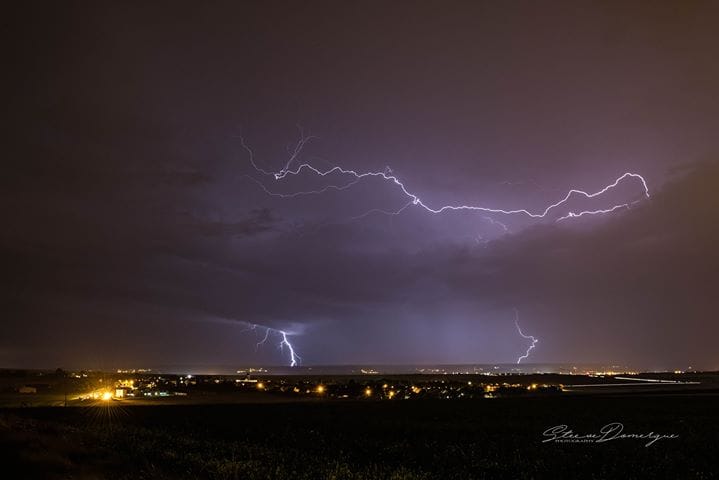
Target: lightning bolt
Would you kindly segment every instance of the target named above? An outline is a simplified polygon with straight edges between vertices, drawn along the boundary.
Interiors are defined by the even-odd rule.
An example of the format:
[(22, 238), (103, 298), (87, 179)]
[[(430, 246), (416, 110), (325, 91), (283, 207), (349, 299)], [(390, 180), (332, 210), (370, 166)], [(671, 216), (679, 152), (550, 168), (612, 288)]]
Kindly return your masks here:
[[(320, 188), (290, 193), (280, 193), (270, 190), (264, 183), (250, 175), (246, 175), (261, 187), (263, 191), (269, 195), (282, 198), (292, 198), (308, 195), (318, 195), (331, 190), (340, 191), (347, 190), (362, 180), (372, 178), (384, 180), (399, 189), (409, 201), (398, 210), (373, 209), (352, 219), (359, 219), (373, 213), (381, 213), (387, 215), (398, 215), (411, 206), (415, 206), (433, 214), (438, 214), (450, 211), (476, 211), (490, 214), (513, 215), (522, 215), (532, 219), (544, 219), (553, 211), (576, 197), (591, 199), (598, 197), (617, 187), (620, 183), (630, 180), (638, 182), (641, 186), (644, 198), (650, 198), (650, 192), (646, 181), (642, 175), (632, 172), (625, 172), (613, 181), (597, 191), (590, 192), (575, 188), (570, 188), (562, 198), (542, 209), (532, 211), (526, 208), (512, 209), (497, 208), (477, 205), (455, 204), (432, 206), (425, 202), (408, 188), (389, 167), (381, 171), (367, 171), (363, 172), (338, 166), (322, 170), (308, 163), (303, 163), (293, 168), (292, 166), (298, 159), (303, 148), (313, 137), (301, 136), (294, 148), (290, 149), (290, 157), (281, 170), (274, 172), (259, 167), (254, 160), (254, 154), (241, 137), (241, 144), (248, 153), (250, 163), (256, 172), (279, 181), (305, 173), (312, 174), (319, 178), (345, 177), (349, 180), (340, 184), (331, 183)], [(639, 201), (618, 203), (606, 209), (588, 210), (577, 212), (571, 211), (555, 220), (560, 221), (590, 215), (601, 215), (627, 208)], [(498, 224), (506, 230), (506, 224)]]
[(507, 225), (492, 218), (488, 216), (483, 216), (482, 218), (487, 221), (491, 223), (492, 225), (496, 225), (502, 228), (503, 232), (506, 233), (509, 231)]
[[(642, 200), (651, 198), (648, 185), (644, 177), (638, 173), (628, 171), (620, 175), (600, 189), (591, 192), (576, 188), (570, 188), (562, 198), (541, 208), (533, 210), (528, 208), (508, 209), (466, 204), (431, 205), (422, 200), (419, 195), (411, 191), (389, 167), (379, 171), (360, 171), (340, 166), (332, 166), (326, 169), (320, 169), (309, 163), (294, 164), (298, 162), (304, 148), (314, 137), (306, 136), (300, 129), (300, 138), (293, 147), (288, 148), (289, 157), (280, 171), (272, 171), (262, 168), (256, 163), (252, 149), (246, 144), (243, 137), (239, 137), (242, 146), (248, 154), (249, 162), (256, 173), (278, 182), (305, 174), (310, 174), (321, 180), (330, 179), (325, 185), (315, 189), (298, 191), (290, 193), (280, 193), (272, 190), (263, 182), (251, 175), (244, 175), (259, 186), (267, 195), (287, 199), (310, 195), (318, 195), (331, 191), (346, 191), (364, 179), (379, 179), (397, 188), (408, 200), (396, 210), (375, 208), (349, 219), (357, 220), (376, 213), (391, 216), (399, 215), (409, 208), (414, 206), (432, 214), (439, 214), (452, 211), (472, 211), (484, 213), (483, 219), (501, 228), (504, 233), (509, 231), (507, 225), (494, 219), (489, 215), (522, 216), (532, 219), (544, 219), (574, 198), (592, 199), (597, 198), (614, 189), (624, 182), (631, 181), (638, 183), (642, 191), (642, 198), (628, 202), (618, 203), (603, 209), (575, 211), (571, 210), (556, 218), (557, 222), (591, 216), (605, 215), (623, 209), (628, 209)], [(270, 335), (279, 335), (281, 339), (279, 346), (281, 349), (288, 348), (290, 355), (290, 365), (295, 366), (301, 360), (288, 340), (288, 332), (268, 327), (261, 327), (266, 329), (264, 339), (258, 343), (257, 348), (267, 342)], [(523, 334), (519, 324), (518, 312), (515, 308), (515, 325), (521, 337), (533, 341), (525, 353), (517, 359), (517, 364), (528, 357), (539, 341), (533, 336)], [(479, 235), (477, 242), (484, 242), (483, 236)], [(337, 184), (333, 180), (345, 180)]]
[(255, 351), (258, 351), (260, 347), (266, 343), (269, 337), (270, 331), (272, 331), (268, 328), (266, 328), (264, 337), (263, 338), (263, 339), (256, 343)]
[(246, 328), (241, 332), (251, 331), (250, 330), (264, 329), (265, 331), (263, 338), (258, 342), (256, 344), (256, 351), (262, 346), (267, 343), (271, 336), (277, 336), (281, 339), (278, 345), (279, 349), (283, 351), (286, 346), (289, 351), (290, 367), (298, 366), (301, 361), (301, 357), (296, 352), (288, 338), (292, 334), (286, 331), (258, 324), (250, 324), (248, 323)]
[(291, 361), (290, 366), (293, 367), (297, 365), (301, 359), (295, 352), (292, 344), (288, 341), (287, 336), (288, 334), (284, 331), (279, 331), (282, 336), (282, 341), (280, 342), (280, 346), (281, 350), (285, 345), (287, 347), (290, 353), (290, 357)]
[(524, 355), (519, 356), (516, 363), (520, 365), (521, 361), (529, 357), (530, 353), (535, 347), (539, 340), (533, 336), (529, 335), (525, 335), (522, 331), (519, 324), (519, 314), (517, 309), (515, 307), (515, 325), (519, 335), (526, 339), (528, 339), (532, 341), (531, 345), (527, 349)]
[(587, 210), (579, 212), (570, 212), (564, 216), (560, 217), (556, 220), (557, 222), (572, 218), (577, 218), (581, 217), (585, 215), (599, 215), (613, 212), (620, 209), (625, 208), (629, 208), (638, 202), (638, 200), (632, 202), (616, 205), (610, 208), (606, 209), (591, 210)]

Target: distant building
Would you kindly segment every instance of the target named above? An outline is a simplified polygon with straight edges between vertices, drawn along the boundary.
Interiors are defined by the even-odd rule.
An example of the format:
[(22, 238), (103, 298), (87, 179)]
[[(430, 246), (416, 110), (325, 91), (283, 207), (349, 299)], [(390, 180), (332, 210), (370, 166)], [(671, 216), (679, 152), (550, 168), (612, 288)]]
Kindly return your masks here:
[(23, 386), (18, 389), (18, 393), (25, 394), (36, 394), (37, 392), (37, 388), (33, 386)]
[(127, 396), (132, 396), (131, 393), (132, 393), (132, 389), (128, 387), (117, 387), (115, 390), (115, 395), (113, 395), (117, 398), (123, 398)]

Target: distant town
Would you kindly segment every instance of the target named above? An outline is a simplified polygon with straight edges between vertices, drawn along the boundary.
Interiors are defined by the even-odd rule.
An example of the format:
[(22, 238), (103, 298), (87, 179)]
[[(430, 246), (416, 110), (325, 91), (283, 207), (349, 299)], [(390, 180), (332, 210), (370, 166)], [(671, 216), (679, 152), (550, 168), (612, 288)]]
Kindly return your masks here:
[(446, 371), (440, 368), (422, 369), (416, 374), (385, 374), (370, 368), (360, 369), (358, 374), (288, 375), (271, 374), (269, 368), (253, 368), (237, 369), (234, 374), (202, 375), (157, 372), (152, 369), (120, 369), (110, 372), (87, 370), (73, 371), (9, 370), (0, 370), (0, 404), (4, 406), (65, 406), (125, 402), (131, 404), (179, 402), (202, 403), (274, 402), (324, 400), (356, 400), (367, 401), (436, 399), (447, 400), (592, 393), (645, 390), (687, 390), (716, 389), (719, 385), (718, 375), (710, 372), (679, 371), (665, 372), (646, 372), (603, 370), (585, 370), (566, 373), (522, 373), (492, 370), (481, 372), (470, 370), (466, 372)]

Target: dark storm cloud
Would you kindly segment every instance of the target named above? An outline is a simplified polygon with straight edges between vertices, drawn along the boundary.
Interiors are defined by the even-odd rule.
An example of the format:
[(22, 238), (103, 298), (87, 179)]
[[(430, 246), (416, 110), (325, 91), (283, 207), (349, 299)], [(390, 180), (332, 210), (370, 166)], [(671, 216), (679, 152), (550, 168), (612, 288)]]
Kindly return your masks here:
[[(512, 308), (519, 308), (524, 328), (541, 338), (537, 361), (608, 361), (716, 364), (711, 343), (718, 330), (708, 319), (716, 309), (717, 169), (711, 162), (673, 173), (676, 164), (716, 153), (719, 72), (716, 65), (716, 7), (710, 3), (516, 3), (362, 3), (155, 5), (67, 2), (17, 7), (3, 24), (8, 63), (8, 113), (3, 119), (5, 158), (0, 185), (3, 334), (0, 340), (0, 364), (28, 365), (141, 362), (188, 363), (284, 362), (276, 351), (255, 352), (253, 336), (242, 332), (248, 321), (289, 330), (308, 363), (512, 361), (524, 344), (513, 329)], [(654, 195), (628, 211), (602, 218), (532, 226), (520, 218), (504, 218), (511, 233), (470, 212), (433, 215), (411, 208), (398, 217), (376, 215), (352, 222), (350, 218), (375, 208), (398, 209), (407, 199), (385, 182), (371, 179), (342, 192), (284, 200), (268, 196), (245, 175), (254, 174), (236, 135), (242, 132), (264, 168), (282, 168), (297, 121), (322, 138), (309, 144), (302, 158), (323, 166), (340, 164), (363, 171), (390, 167), (427, 202), (542, 208), (573, 186), (596, 190), (629, 169), (646, 175)], [(315, 188), (318, 179), (299, 178), (283, 183), (259, 176), (273, 192)], [(623, 201), (639, 198), (635, 184), (614, 193)]]
[(256, 235), (265, 232), (271, 231), (276, 221), (273, 217), (271, 211), (266, 208), (252, 210), (250, 218), (234, 222), (198, 222), (191, 227), (203, 234), (209, 236), (228, 236), (240, 237)]
[(668, 184), (644, 204), (598, 226), (574, 228), (570, 226), (552, 227), (543, 226), (496, 242), (486, 256), (456, 255), (447, 260), (456, 267), (445, 270), (453, 290), (482, 296), (490, 301), (523, 306), (530, 320), (533, 313), (540, 319), (535, 325), (536, 330), (549, 332), (543, 342), (550, 357), (591, 358), (598, 361), (610, 350), (617, 358), (655, 367), (669, 367), (673, 362), (717, 366), (711, 346), (715, 326), (711, 320), (719, 304), (715, 295), (719, 257), (715, 250), (719, 235), (719, 205), (716, 201), (716, 186), (719, 181), (719, 167), (715, 163), (702, 165), (689, 174)]
[[(348, 250), (348, 227), (337, 227), (307, 236), (270, 231), (272, 213), (262, 210), (249, 213), (246, 220), (221, 226), (216, 223), (177, 228), (156, 248), (106, 249), (98, 246), (48, 252), (48, 246), (20, 257), (17, 251), (4, 254), (14, 286), (14, 316), (37, 318), (53, 317), (54, 322), (71, 322), (70, 315), (96, 315), (83, 304), (95, 304), (112, 329), (141, 328), (151, 317), (173, 317), (177, 322), (222, 320), (257, 323), (289, 329), (295, 324), (308, 325), (310, 335), (298, 341), (310, 346), (329, 329), (333, 343), (352, 344), (358, 329), (380, 333), (389, 321), (402, 330), (414, 332), (413, 316), (436, 311), (437, 316), (418, 320), (437, 330), (452, 322), (445, 315), (457, 306), (476, 312), (521, 309), (526, 323), (543, 339), (543, 360), (559, 361), (571, 358), (600, 361), (610, 352), (613, 360), (641, 362), (662, 352), (663, 362), (693, 361), (703, 365), (713, 361), (703, 313), (719, 307), (713, 293), (719, 260), (713, 249), (719, 239), (715, 220), (718, 216), (713, 187), (719, 179), (717, 165), (705, 165), (655, 193), (650, 201), (597, 225), (540, 226), (479, 246), (435, 246), (412, 253), (404, 251), (369, 252)], [(404, 341), (430, 348), (433, 340), (409, 335)], [(381, 337), (367, 339), (366, 349), (389, 347)], [(28, 324), (16, 328), (18, 337), (30, 335)], [(340, 334), (330, 324), (349, 327)]]

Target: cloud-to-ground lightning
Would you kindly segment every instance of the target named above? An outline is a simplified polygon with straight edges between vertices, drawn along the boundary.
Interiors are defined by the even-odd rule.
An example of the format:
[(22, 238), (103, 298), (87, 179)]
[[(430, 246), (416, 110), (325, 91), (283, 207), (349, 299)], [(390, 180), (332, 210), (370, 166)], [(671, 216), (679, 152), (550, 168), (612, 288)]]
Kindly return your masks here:
[(521, 361), (529, 357), (530, 353), (535, 347), (539, 340), (533, 336), (529, 335), (526, 335), (523, 333), (519, 324), (519, 314), (517, 308), (514, 309), (515, 315), (515, 325), (519, 335), (526, 339), (531, 340), (531, 344), (527, 349), (524, 355), (522, 355), (518, 358), (516, 363), (520, 365)]
[(256, 344), (256, 350), (266, 343), (272, 335), (279, 337), (280, 340), (278, 344), (279, 349), (284, 351), (285, 346), (289, 352), (290, 367), (298, 366), (302, 359), (296, 352), (294, 347), (288, 338), (292, 334), (286, 331), (263, 325), (248, 323), (247, 328), (242, 331), (265, 329), (264, 337), (258, 342)]
[[(317, 189), (286, 193), (273, 192), (264, 183), (249, 175), (267, 194), (282, 198), (292, 198), (300, 196), (321, 194), (331, 190), (340, 191), (347, 190), (360, 181), (369, 178), (378, 178), (389, 182), (398, 188), (409, 199), (408, 203), (396, 211), (375, 209), (355, 217), (361, 218), (371, 213), (381, 213), (389, 215), (397, 215), (410, 206), (416, 206), (430, 213), (437, 214), (449, 211), (477, 211), (491, 214), (512, 215), (522, 215), (534, 219), (543, 219), (559, 207), (567, 203), (574, 197), (581, 197), (588, 199), (599, 197), (626, 181), (633, 180), (641, 185), (643, 198), (651, 198), (646, 179), (638, 173), (626, 172), (619, 176), (612, 182), (594, 192), (590, 192), (571, 187), (562, 198), (541, 209), (532, 210), (528, 208), (508, 209), (476, 205), (458, 204), (431, 206), (423, 201), (418, 195), (410, 191), (389, 167), (381, 171), (367, 171), (363, 172), (339, 166), (334, 166), (324, 171), (308, 163), (303, 163), (293, 168), (292, 164), (298, 159), (302, 150), (311, 137), (302, 136), (295, 147), (290, 152), (290, 158), (280, 171), (269, 171), (258, 166), (255, 161), (252, 151), (242, 139), (242, 145), (249, 154), (249, 161), (256, 172), (278, 181), (307, 172), (321, 178), (348, 177), (347, 181), (340, 184), (332, 183)], [(638, 201), (619, 203), (605, 209), (587, 210), (576, 212), (571, 211), (555, 220), (558, 221), (590, 215), (598, 215), (610, 213), (623, 208), (628, 208)]]
[[(399, 215), (410, 207), (417, 207), (431, 214), (439, 214), (452, 211), (471, 211), (483, 213), (481, 218), (502, 229), (503, 234), (509, 231), (508, 225), (492, 218), (496, 215), (512, 216), (518, 215), (533, 219), (544, 219), (572, 200), (578, 198), (595, 199), (616, 188), (624, 182), (635, 181), (641, 188), (642, 198), (613, 204), (606, 208), (590, 209), (578, 211), (562, 210), (552, 217), (557, 222), (588, 216), (598, 216), (629, 208), (641, 201), (651, 197), (647, 182), (641, 174), (629, 171), (623, 173), (609, 183), (595, 191), (587, 191), (573, 187), (569, 188), (563, 197), (536, 210), (528, 207), (509, 209), (467, 204), (432, 205), (422, 200), (419, 195), (411, 191), (390, 167), (377, 171), (361, 171), (340, 166), (332, 166), (326, 169), (320, 169), (309, 163), (298, 163), (304, 147), (314, 137), (306, 137), (302, 134), (296, 145), (288, 149), (289, 157), (280, 171), (273, 171), (262, 168), (256, 163), (253, 152), (241, 137), (242, 147), (247, 151), (250, 163), (256, 173), (269, 178), (277, 182), (304, 174), (309, 174), (327, 182), (323, 185), (314, 189), (283, 193), (273, 191), (262, 181), (251, 175), (245, 175), (257, 184), (267, 195), (287, 199), (310, 195), (317, 195), (332, 191), (347, 191), (363, 180), (374, 178), (388, 182), (405, 196), (407, 201), (398, 208), (391, 209), (375, 208), (350, 218), (350, 220), (357, 220), (376, 213), (392, 216)], [(524, 334), (519, 325), (518, 313), (515, 308), (515, 323), (517, 330), (522, 337), (532, 342), (524, 354), (517, 359), (518, 364), (527, 358), (538, 342), (534, 336)], [(291, 365), (296, 365), (299, 359), (292, 346), (287, 340), (287, 332), (271, 329), (282, 337), (280, 347), (288, 346), (291, 357)], [(479, 243), (486, 242), (482, 236), (478, 235), (477, 239)], [(263, 341), (258, 344), (264, 343), (270, 334), (268, 330)]]
[(290, 366), (293, 367), (297, 365), (302, 359), (296, 354), (292, 345), (287, 338), (288, 334), (284, 331), (280, 331), (282, 337), (282, 341), (280, 342), (280, 346), (281, 350), (285, 345), (287, 347), (290, 353), (290, 357), (291, 361)]

